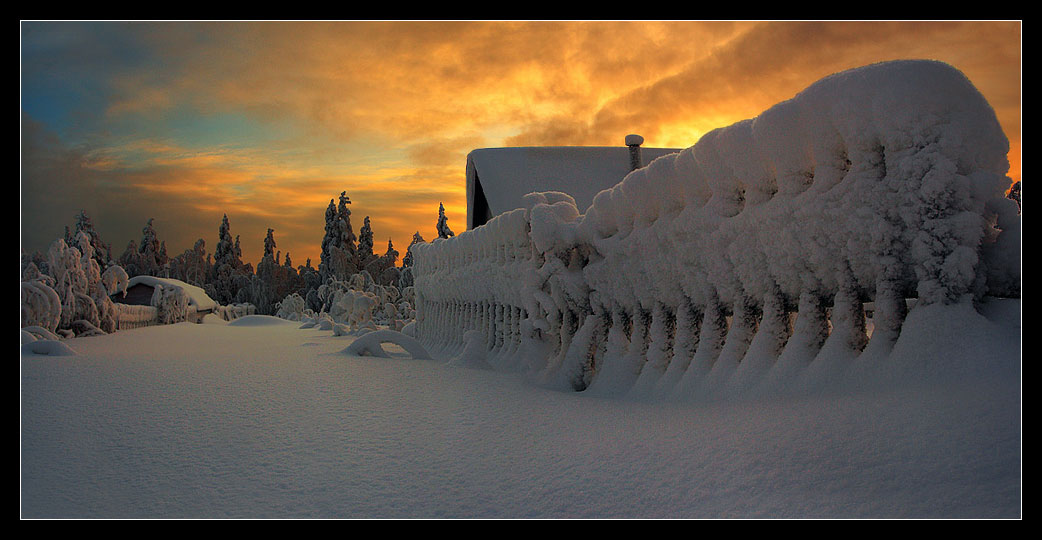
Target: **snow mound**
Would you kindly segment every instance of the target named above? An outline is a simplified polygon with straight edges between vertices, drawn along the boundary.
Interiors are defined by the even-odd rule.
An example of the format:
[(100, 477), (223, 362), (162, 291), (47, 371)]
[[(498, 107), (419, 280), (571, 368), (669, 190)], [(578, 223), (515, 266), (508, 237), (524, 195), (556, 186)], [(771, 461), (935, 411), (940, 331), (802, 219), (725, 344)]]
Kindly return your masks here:
[(460, 367), (475, 369), (493, 369), (486, 359), (485, 342), (484, 337), (480, 332), (472, 330), (465, 333), (464, 336), (465, 347), (461, 355), (449, 361), (449, 365)]
[(202, 319), (202, 324), (211, 324), (226, 325), (230, 323), (227, 321), (215, 313), (210, 313), (205, 315)]
[(382, 343), (392, 343), (404, 348), (414, 359), (432, 359), (431, 355), (427, 351), (418, 341), (397, 331), (385, 329), (368, 332), (357, 339), (341, 352), (345, 354), (359, 356), (368, 355), (380, 357), (391, 357), (381, 346)]
[(77, 354), (76, 352), (63, 342), (55, 340), (37, 340), (21, 344), (21, 352), (23, 356), (28, 355), (53, 356), (73, 356)]
[(228, 326), (245, 326), (249, 327), (277, 325), (296, 324), (296, 321), (290, 321), (276, 317), (267, 315), (248, 315), (228, 322)]

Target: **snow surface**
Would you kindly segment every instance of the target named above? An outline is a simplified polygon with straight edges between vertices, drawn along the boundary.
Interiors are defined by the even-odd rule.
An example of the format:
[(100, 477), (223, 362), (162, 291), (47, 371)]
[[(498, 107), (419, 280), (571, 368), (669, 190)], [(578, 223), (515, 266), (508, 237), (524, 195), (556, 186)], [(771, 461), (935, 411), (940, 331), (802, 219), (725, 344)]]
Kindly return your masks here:
[[(73, 340), (76, 357), (22, 356), (21, 515), (26, 518), (379, 518), (555, 518), (1022, 517), (1020, 300), (989, 300), (976, 312), (951, 305), (912, 310), (889, 363), (907, 367), (880, 384), (828, 392), (717, 402), (606, 398), (586, 392), (556, 391), (531, 383), (518, 373), (458, 367), (448, 362), (417, 360), (388, 345), (389, 359), (342, 354), (353, 338), (332, 336), (331, 332), (253, 317), (222, 325), (179, 323)], [(975, 365), (966, 378), (947, 377), (942, 365)]]

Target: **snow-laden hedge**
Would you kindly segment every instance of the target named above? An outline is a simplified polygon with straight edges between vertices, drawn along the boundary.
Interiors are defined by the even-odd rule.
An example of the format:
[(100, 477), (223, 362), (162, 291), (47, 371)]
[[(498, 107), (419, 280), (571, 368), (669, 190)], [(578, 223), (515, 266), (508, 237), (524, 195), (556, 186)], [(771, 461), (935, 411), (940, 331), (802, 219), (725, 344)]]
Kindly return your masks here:
[(881, 351), (894, 343), (905, 317), (905, 298), (915, 297), (922, 306), (971, 302), (987, 294), (1019, 296), (1019, 217), (1016, 204), (1003, 196), (1008, 186), (1008, 143), (990, 106), (968, 80), (951, 66), (934, 61), (899, 61), (873, 65), (830, 76), (756, 117), (706, 134), (695, 146), (657, 159), (596, 196), (583, 213), (566, 194), (531, 194), (522, 207), (456, 237), (413, 246), (418, 338), (430, 348), (448, 356), (460, 353), (467, 330), (483, 331), (490, 360), (516, 369), (535, 369), (579, 388), (677, 383), (694, 373), (756, 371), (778, 363), (806, 364), (823, 347), (859, 353), (869, 344), (863, 302), (874, 302), (872, 346)]

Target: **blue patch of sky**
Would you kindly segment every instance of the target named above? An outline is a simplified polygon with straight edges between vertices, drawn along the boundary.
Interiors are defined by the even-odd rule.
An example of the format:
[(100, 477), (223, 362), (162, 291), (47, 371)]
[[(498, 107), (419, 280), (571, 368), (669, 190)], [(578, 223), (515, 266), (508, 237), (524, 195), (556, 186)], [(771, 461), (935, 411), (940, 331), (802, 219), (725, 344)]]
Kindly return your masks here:
[(114, 76), (143, 69), (156, 68), (161, 63), (156, 53), (141, 36), (148, 27), (125, 23), (83, 22), (23, 22), (21, 26), (21, 106), (25, 113), (46, 125), (49, 129), (63, 137), (70, 137), (87, 130), (92, 130), (102, 118), (110, 96), (110, 81)]

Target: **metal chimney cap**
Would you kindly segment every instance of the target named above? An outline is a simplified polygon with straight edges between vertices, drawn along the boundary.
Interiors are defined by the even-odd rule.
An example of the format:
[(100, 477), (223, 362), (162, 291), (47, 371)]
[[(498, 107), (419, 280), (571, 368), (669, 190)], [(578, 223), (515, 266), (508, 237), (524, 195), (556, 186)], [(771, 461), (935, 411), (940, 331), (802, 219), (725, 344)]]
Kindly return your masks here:
[(628, 146), (639, 146), (644, 143), (644, 139), (642, 136), (635, 134), (630, 134), (625, 137), (625, 144)]

